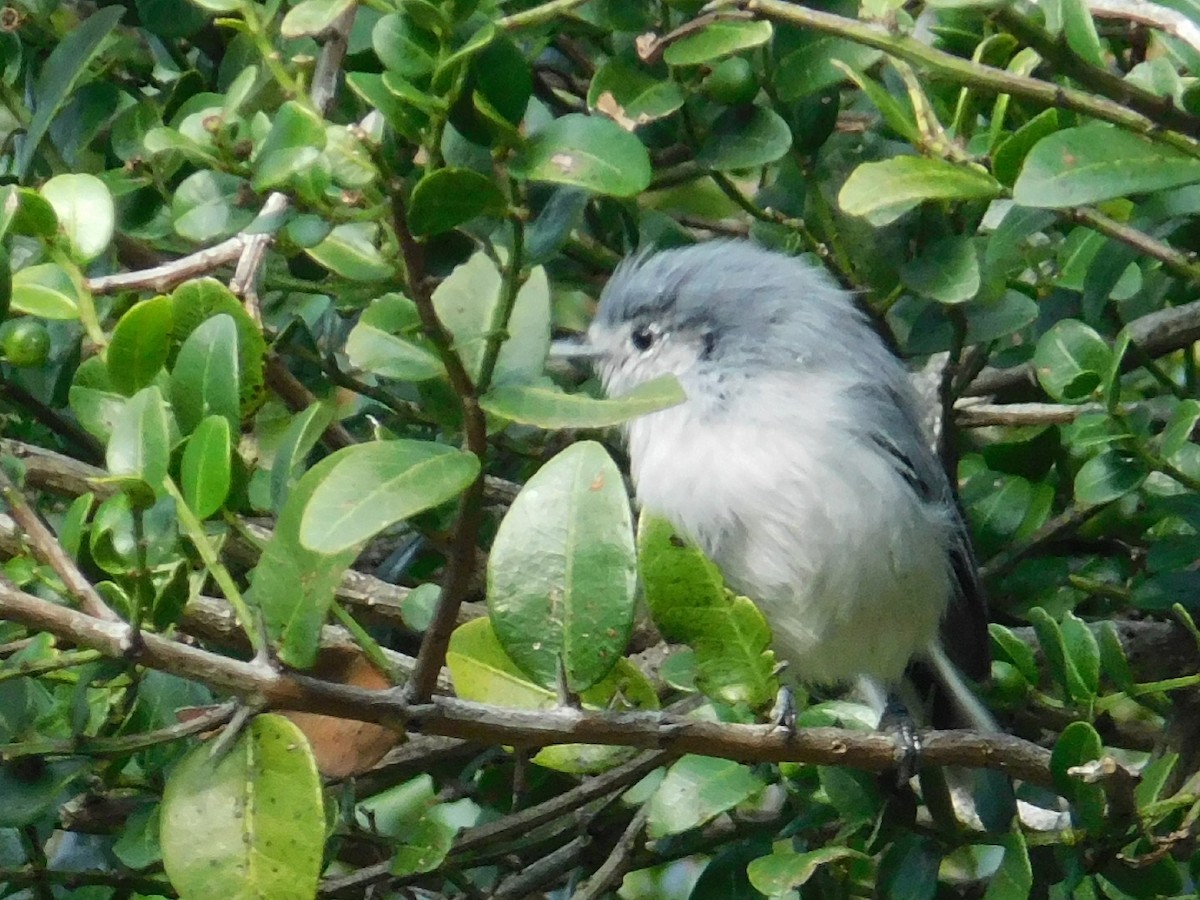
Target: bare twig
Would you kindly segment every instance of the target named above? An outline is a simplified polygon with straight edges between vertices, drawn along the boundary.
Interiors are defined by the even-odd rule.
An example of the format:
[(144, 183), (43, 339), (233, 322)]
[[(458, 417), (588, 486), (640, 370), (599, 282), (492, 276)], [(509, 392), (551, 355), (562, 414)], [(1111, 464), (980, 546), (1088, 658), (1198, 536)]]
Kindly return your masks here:
[(1200, 264), (1195, 263), (1194, 254), (1184, 253), (1157, 239), (1137, 229), (1117, 221), (1090, 207), (1079, 207), (1059, 211), (1065, 219), (1084, 225), (1112, 239), (1131, 247), (1140, 253), (1162, 262), (1165, 268), (1174, 275), (1189, 282), (1200, 280)]
[(113, 622), (121, 621), (119, 617), (108, 605), (82, 573), (58, 540), (28, 503), (20, 490), (0, 467), (0, 493), (37, 558), (51, 567), (62, 582), (67, 591), (88, 615)]
[(1083, 414), (1104, 411), (1104, 407), (1097, 403), (1072, 405), (1045, 403), (1024, 403), (998, 404), (975, 402), (967, 399), (957, 401), (954, 411), (955, 422), (961, 427), (1052, 425), (1070, 423)]
[(571, 900), (596, 900), (617, 887), (631, 866), (638, 842), (645, 827), (649, 814), (649, 804), (642, 804), (626, 826), (613, 849), (603, 863), (589, 879), (574, 892)]
[(1200, 52), (1200, 27), (1185, 15), (1175, 9), (1145, 0), (1087, 0), (1086, 4), (1090, 12), (1097, 17), (1129, 20), (1153, 27), (1181, 40)]
[[(404, 691), (410, 701), (419, 702), (430, 696), (443, 663), (451, 634), (457, 622), (459, 608), (470, 589), (474, 576), (478, 538), (483, 519), (484, 475), (488, 452), (486, 419), (479, 403), (478, 390), (454, 346), (452, 337), (437, 315), (425, 266), (423, 249), (409, 229), (400, 185), (392, 189), (392, 221), (404, 260), (410, 295), (416, 306), (426, 335), (437, 351), (461, 405), (466, 448), (480, 460), (480, 474), (460, 497), (439, 602), (421, 645), (416, 668)], [(497, 335), (488, 340), (500, 340)]]
[(163, 293), (188, 280), (206, 275), (223, 265), (231, 264), (241, 256), (247, 238), (239, 234), (220, 243), (164, 264), (147, 269), (86, 279), (87, 290), (94, 294), (105, 294), (128, 290), (149, 291)]

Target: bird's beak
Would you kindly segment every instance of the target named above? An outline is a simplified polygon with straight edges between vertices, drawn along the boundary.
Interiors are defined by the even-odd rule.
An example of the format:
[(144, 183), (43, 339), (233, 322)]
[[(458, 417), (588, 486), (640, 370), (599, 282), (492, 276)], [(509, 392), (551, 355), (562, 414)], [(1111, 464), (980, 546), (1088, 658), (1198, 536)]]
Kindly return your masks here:
[(552, 342), (549, 354), (550, 359), (557, 360), (587, 360), (594, 359), (604, 356), (606, 351), (585, 339), (560, 340)]

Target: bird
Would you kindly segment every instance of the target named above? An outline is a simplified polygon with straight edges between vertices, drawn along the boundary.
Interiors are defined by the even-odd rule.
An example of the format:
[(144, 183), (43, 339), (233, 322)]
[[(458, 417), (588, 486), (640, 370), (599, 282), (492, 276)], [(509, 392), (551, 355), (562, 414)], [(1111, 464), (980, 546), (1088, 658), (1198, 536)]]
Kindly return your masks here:
[(741, 240), (720, 240), (634, 255), (619, 264), (601, 293), (584, 345), (608, 396), (618, 396), (660, 376), (674, 375), (687, 398), (679, 405), (632, 419), (625, 427), (631, 477), (639, 507), (664, 519), (716, 564), (730, 588), (756, 602), (773, 631), (773, 649), (795, 678), (809, 685), (860, 685), (877, 697), (900, 698), (915, 671), (940, 683), (955, 723), (994, 728), (991, 717), (960, 676), (983, 680), (990, 668), (986, 607), (968, 530), (957, 496), (928, 438), (910, 374), (848, 292), (816, 264)]

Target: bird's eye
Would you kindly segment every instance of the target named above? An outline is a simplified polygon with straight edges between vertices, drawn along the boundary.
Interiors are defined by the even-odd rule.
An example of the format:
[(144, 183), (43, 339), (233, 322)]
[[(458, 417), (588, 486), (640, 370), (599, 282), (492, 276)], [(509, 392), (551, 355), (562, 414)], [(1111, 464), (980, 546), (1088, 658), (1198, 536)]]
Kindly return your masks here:
[(630, 336), (630, 341), (633, 347), (639, 351), (646, 351), (654, 344), (658, 336), (656, 331), (649, 326), (640, 326), (633, 331)]

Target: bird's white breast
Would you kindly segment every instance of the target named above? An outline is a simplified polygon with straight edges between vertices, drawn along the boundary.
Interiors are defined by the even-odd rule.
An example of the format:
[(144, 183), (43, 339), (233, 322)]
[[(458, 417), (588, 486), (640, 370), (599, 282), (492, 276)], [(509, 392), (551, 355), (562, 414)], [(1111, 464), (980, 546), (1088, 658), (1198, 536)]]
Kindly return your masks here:
[(950, 524), (943, 513), (921, 501), (878, 450), (863, 443), (837, 411), (846, 409), (836, 382), (790, 378), (786, 384), (759, 383), (738, 399), (737, 410), (764, 409), (761, 420), (700, 409), (692, 402), (633, 421), (628, 430), (632, 470), (641, 507), (665, 516), (719, 566), (731, 588), (756, 600), (771, 625), (777, 653), (804, 682), (848, 682), (864, 674), (890, 683), (898, 679), (911, 657), (924, 651), (934, 639), (951, 591), (945, 547)]

